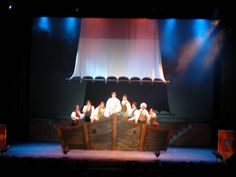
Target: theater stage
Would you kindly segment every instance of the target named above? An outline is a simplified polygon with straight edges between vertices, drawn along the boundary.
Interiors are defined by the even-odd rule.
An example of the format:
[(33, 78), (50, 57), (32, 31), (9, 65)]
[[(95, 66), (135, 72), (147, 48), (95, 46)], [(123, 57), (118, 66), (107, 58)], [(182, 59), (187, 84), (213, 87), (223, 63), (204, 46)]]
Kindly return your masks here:
[(118, 176), (128, 174), (132, 175), (145, 176), (197, 176), (201, 175), (206, 176), (222, 176), (229, 175), (230, 169), (225, 162), (217, 158), (213, 153), (213, 149), (203, 148), (172, 147), (168, 147), (166, 151), (161, 151), (158, 158), (154, 152), (140, 151), (125, 151), (93, 150), (71, 150), (66, 154), (64, 154), (59, 143), (30, 142), (32, 143), (22, 143), (11, 145), (7, 151), (1, 154), (0, 163), (1, 167), (7, 172), (13, 172), (6, 169), (14, 164), (15, 169), (20, 169), (22, 173), (26, 173), (28, 169), (35, 170), (39, 172), (53, 172), (54, 174), (63, 172), (74, 173), (84, 176)]

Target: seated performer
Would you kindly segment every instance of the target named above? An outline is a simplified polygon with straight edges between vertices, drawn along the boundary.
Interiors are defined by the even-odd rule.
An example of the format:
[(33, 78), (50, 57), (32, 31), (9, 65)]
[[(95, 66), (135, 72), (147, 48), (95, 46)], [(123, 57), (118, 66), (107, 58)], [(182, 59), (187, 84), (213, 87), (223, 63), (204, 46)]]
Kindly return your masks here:
[(131, 105), (129, 101), (127, 99), (127, 95), (124, 94), (122, 98), (121, 105), (121, 116), (127, 118), (129, 113), (131, 110)]
[(79, 105), (75, 105), (74, 111), (71, 113), (71, 117), (72, 121), (71, 126), (79, 125), (78, 124), (78, 123), (83, 117), (83, 115), (80, 111), (80, 106)]
[(86, 122), (90, 122), (91, 121), (90, 116), (91, 118), (92, 113), (94, 110), (94, 106), (92, 105), (90, 100), (87, 100), (86, 105), (84, 105), (83, 109), (82, 113), (83, 111), (84, 117), (84, 121)]
[(108, 117), (112, 115), (112, 114), (119, 113), (121, 110), (121, 106), (120, 101), (116, 96), (116, 92), (113, 91), (111, 95), (111, 98), (108, 99), (106, 103), (105, 113), (105, 117)]
[(91, 116), (91, 121), (92, 123), (95, 119), (96, 121), (104, 119), (105, 105), (105, 104), (102, 100), (100, 103), (93, 112)]
[(150, 117), (149, 121), (148, 121), (151, 127), (157, 127), (158, 126), (157, 115), (153, 109), (154, 108), (150, 108), (149, 112), (150, 116)]

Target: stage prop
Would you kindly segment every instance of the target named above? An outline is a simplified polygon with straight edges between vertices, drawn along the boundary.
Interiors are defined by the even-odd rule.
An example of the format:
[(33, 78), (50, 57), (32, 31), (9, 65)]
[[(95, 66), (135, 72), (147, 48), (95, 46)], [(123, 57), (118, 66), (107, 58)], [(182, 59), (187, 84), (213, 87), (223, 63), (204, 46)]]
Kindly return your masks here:
[(172, 129), (164, 129), (152, 127), (146, 124), (142, 125), (137, 125), (133, 122), (128, 121), (127, 118), (122, 118), (115, 115), (113, 115), (109, 118), (91, 123), (87, 123), (81, 120), (78, 126), (57, 127), (56, 130), (57, 135), (62, 146), (63, 152), (66, 153), (71, 149), (77, 149), (100, 150), (109, 150), (132, 151), (153, 151), (166, 150), (170, 139), (172, 134)]
[(231, 157), (232, 155), (236, 153), (236, 131), (230, 130), (218, 130), (218, 154), (222, 156), (223, 160), (225, 160)]
[(5, 151), (9, 148), (9, 144), (8, 146), (6, 141), (7, 135), (7, 128), (6, 124), (0, 124), (0, 153), (1, 153)]

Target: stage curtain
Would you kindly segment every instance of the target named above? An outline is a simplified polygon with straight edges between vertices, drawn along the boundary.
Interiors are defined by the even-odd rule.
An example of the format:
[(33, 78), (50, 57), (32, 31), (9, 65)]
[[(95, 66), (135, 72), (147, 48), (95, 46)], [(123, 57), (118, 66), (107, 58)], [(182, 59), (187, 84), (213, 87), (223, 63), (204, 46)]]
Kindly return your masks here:
[(110, 76), (114, 76), (118, 78), (124, 76), (128, 78), (137, 77), (141, 78), (148, 77), (152, 79), (158, 78), (164, 81), (165, 80), (163, 72), (161, 58), (159, 42), (159, 34), (157, 20), (140, 18), (135, 19), (123, 18), (82, 18), (81, 21), (79, 42), (74, 71), (71, 77), (79, 77), (90, 76), (94, 78), (100, 76), (106, 78)]

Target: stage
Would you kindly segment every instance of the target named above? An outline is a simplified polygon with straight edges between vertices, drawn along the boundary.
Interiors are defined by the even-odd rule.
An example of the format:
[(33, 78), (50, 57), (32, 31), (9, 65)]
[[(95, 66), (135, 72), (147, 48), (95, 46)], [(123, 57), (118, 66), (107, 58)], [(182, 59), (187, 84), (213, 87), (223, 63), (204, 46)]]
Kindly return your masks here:
[(160, 155), (158, 157), (155, 152), (139, 151), (120, 151), (98, 150), (71, 150), (66, 154), (63, 153), (61, 145), (57, 142), (53, 143), (37, 142), (31, 142), (27, 143), (22, 143), (11, 145), (9, 149), (1, 154), (0, 159), (1, 167), (7, 172), (13, 172), (7, 168), (14, 165), (14, 169), (19, 169), (22, 174), (27, 173), (28, 169), (34, 170), (40, 173), (53, 172), (54, 174), (66, 172), (79, 174), (83, 176), (118, 176), (127, 174), (131, 175), (144, 176), (203, 176), (229, 176), (230, 168), (225, 162), (217, 158), (213, 153), (214, 149), (204, 148), (172, 147), (168, 147), (166, 151), (160, 151)]

